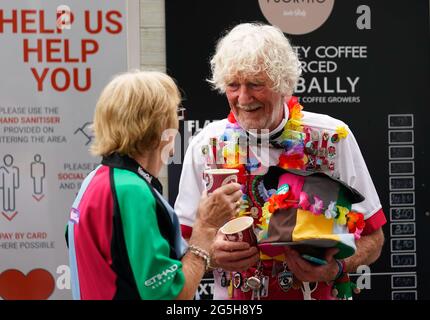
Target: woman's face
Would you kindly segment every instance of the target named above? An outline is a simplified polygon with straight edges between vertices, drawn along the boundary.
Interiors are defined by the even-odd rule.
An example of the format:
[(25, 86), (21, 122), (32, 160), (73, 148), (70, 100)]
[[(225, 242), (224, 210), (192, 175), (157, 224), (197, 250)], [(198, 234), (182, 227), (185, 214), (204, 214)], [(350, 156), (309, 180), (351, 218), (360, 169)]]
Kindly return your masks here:
[(248, 78), (240, 77), (236, 77), (227, 83), (226, 94), (230, 107), (236, 119), (243, 128), (247, 130), (254, 129), (265, 129), (274, 130), (281, 122), (284, 116), (283, 100), (283, 96), (271, 89), (271, 82), (266, 74)]

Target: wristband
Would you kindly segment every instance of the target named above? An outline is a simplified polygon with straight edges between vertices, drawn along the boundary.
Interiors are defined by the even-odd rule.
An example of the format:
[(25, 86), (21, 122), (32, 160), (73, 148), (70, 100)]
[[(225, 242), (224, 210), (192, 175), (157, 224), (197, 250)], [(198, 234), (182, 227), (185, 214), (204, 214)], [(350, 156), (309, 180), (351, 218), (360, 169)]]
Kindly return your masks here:
[(338, 266), (338, 271), (333, 281), (336, 281), (341, 278), (344, 273), (345, 269), (345, 264), (344, 260), (340, 260), (336, 259), (335, 260)]
[(210, 267), (210, 257), (209, 253), (205, 250), (197, 246), (193, 245), (189, 245), (188, 249), (190, 252), (203, 259), (205, 263), (205, 272), (207, 272)]

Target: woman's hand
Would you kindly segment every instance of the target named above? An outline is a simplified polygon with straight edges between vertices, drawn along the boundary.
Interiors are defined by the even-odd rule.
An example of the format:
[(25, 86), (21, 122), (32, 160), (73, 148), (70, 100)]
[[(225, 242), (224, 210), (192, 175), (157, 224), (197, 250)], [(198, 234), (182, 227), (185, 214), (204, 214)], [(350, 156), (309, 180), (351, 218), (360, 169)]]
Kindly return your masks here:
[(239, 208), (242, 195), (240, 183), (229, 183), (217, 189), (209, 196), (204, 192), (201, 198), (197, 213), (197, 221), (202, 225), (208, 228), (212, 228), (217, 230), (224, 224), (236, 215), (237, 211)]

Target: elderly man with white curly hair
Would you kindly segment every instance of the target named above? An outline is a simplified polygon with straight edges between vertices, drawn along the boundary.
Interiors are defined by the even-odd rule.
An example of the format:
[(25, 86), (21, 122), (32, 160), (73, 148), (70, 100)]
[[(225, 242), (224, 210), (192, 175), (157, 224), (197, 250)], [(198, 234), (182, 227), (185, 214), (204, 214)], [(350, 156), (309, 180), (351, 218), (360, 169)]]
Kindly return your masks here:
[[(316, 265), (304, 259), (297, 251), (287, 248), (285, 260), (280, 264), (274, 259), (268, 259), (255, 247), (243, 242), (228, 241), (220, 233), (212, 248), (212, 263), (215, 281), (214, 299), (333, 299), (332, 281), (343, 274), (356, 271), (358, 266), (372, 264), (379, 256), (385, 239), (381, 228), (386, 222), (380, 201), (356, 140), (344, 122), (326, 115), (303, 111), (298, 99), (292, 95), (301, 73), (300, 61), (288, 40), (277, 27), (253, 23), (244, 23), (236, 26), (218, 41), (215, 53), (211, 60), (212, 77), (208, 80), (215, 89), (226, 95), (231, 111), (227, 118), (210, 124), (201, 131), (192, 141), (185, 156), (175, 209), (179, 217), (184, 238), (191, 237), (199, 198), (205, 187), (203, 172), (207, 167), (235, 167), (239, 169), (239, 181), (243, 186), (243, 213), (254, 217), (254, 226), (258, 229), (264, 214), (264, 202), (269, 196), (259, 182), (270, 166), (295, 167), (305, 170), (322, 171), (345, 182), (363, 194), (365, 198), (363, 202), (353, 205), (352, 210), (363, 213), (365, 225), (357, 242), (355, 255), (343, 260), (335, 259), (336, 249), (331, 249), (326, 252), (324, 265)], [(283, 142), (283, 131), (294, 127), (303, 129), (305, 153), (301, 159), (288, 158), (289, 150)], [(256, 142), (243, 148), (237, 147), (230, 148), (232, 142), (243, 136)], [(250, 278), (258, 278), (260, 288), (257, 293), (255, 288), (249, 288)], [(230, 150), (238, 152), (235, 163), (227, 163)], [(268, 136), (269, 143), (264, 146), (263, 139)], [(293, 275), (293, 280), (288, 279), (286, 274)]]

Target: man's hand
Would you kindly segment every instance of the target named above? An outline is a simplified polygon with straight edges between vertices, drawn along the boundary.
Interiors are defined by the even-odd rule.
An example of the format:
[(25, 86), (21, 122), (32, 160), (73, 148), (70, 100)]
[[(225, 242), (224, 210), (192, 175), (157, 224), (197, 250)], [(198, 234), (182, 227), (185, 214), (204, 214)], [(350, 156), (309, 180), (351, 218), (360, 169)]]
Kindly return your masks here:
[(224, 238), (224, 235), (219, 232), (212, 246), (212, 266), (217, 268), (221, 268), (227, 271), (243, 271), (254, 265), (258, 262), (259, 258), (259, 253), (257, 247), (252, 247), (246, 242), (237, 242), (229, 241)]
[(328, 249), (325, 255), (326, 265), (321, 265), (321, 266), (310, 263), (302, 258), (296, 250), (287, 247), (285, 248), (286, 258), (286, 262), (289, 269), (294, 275), (297, 279), (303, 282), (315, 282), (324, 281), (329, 282), (333, 280), (336, 276), (339, 270), (338, 264), (335, 262), (334, 256), (339, 250), (335, 248)]

